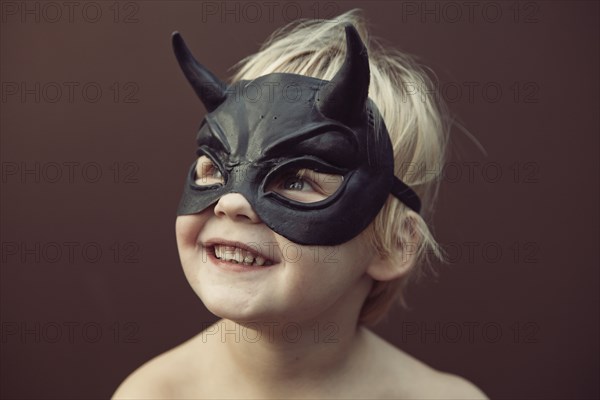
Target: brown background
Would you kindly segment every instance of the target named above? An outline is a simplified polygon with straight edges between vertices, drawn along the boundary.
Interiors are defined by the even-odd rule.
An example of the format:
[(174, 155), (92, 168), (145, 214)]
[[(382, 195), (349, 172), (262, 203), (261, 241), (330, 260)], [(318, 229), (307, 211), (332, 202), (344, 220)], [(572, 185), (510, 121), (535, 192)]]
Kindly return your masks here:
[[(256, 50), (269, 33), (296, 15), (329, 17), (356, 6), (364, 9), (374, 34), (403, 50), (417, 55), (437, 73), (452, 110), (489, 153), (485, 156), (460, 130), (453, 130), (454, 151), (444, 182), (434, 223), (436, 235), (452, 254), (452, 263), (410, 291), (411, 312), (396, 312), (376, 330), (385, 338), (434, 367), (467, 377), (493, 398), (598, 398), (598, 3), (593, 1), (487, 2), (474, 6), (472, 15), (465, 3), (380, 1), (366, 2), (274, 2), (272, 19), (264, 2), (255, 2), (262, 15), (240, 2), (227, 2), (229, 13), (221, 15), (222, 2), (160, 1), (80, 2), (71, 15), (63, 4), (50, 9), (45, 2), (2, 2), (1, 36), (2, 265), (1, 270), (1, 398), (107, 398), (127, 374), (146, 360), (193, 336), (213, 319), (190, 289), (180, 269), (174, 235), (175, 211), (188, 165), (192, 161), (194, 132), (204, 110), (178, 69), (170, 47), (170, 32), (180, 30), (197, 56), (224, 79), (229, 66)], [(98, 86), (103, 91), (93, 103)], [(20, 14), (27, 6), (33, 13)]]

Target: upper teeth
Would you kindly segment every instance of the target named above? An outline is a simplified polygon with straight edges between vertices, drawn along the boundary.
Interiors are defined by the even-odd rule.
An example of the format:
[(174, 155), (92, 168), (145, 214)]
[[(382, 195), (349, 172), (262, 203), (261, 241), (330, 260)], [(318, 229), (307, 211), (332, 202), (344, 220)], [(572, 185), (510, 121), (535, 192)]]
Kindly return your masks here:
[(261, 256), (253, 254), (249, 251), (238, 248), (237, 247), (221, 245), (215, 245), (214, 248), (216, 257), (220, 259), (237, 263), (242, 263), (246, 265), (253, 265), (253, 264), (261, 266), (265, 265), (271, 265), (272, 263)]

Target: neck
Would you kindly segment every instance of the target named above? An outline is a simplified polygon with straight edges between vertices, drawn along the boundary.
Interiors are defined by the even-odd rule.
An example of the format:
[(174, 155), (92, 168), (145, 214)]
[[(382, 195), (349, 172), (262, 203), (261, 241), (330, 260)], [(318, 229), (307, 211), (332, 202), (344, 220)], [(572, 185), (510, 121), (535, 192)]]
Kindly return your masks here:
[(358, 316), (360, 307), (350, 307), (346, 306), (318, 318), (300, 322), (294, 321), (239, 323), (224, 319), (219, 321), (208, 330), (219, 334), (213, 334), (213, 339), (218, 338), (218, 355), (232, 382), (245, 387), (248, 393), (253, 392), (260, 397), (287, 396), (295, 392), (305, 395), (310, 392), (317, 393), (343, 381), (351, 386), (353, 373), (365, 355), (365, 329), (358, 326)]
[(221, 344), (222, 358), (235, 381), (242, 381), (250, 388), (261, 391), (262, 395), (288, 394), (292, 391), (299, 390), (306, 394), (306, 390), (318, 390), (318, 385), (325, 381), (329, 385), (348, 372), (360, 353), (363, 337), (362, 329), (355, 326), (339, 326), (335, 322), (317, 321), (306, 324), (291, 323), (249, 324), (242, 325), (228, 320), (217, 321), (220, 330), (228, 333), (227, 339)]

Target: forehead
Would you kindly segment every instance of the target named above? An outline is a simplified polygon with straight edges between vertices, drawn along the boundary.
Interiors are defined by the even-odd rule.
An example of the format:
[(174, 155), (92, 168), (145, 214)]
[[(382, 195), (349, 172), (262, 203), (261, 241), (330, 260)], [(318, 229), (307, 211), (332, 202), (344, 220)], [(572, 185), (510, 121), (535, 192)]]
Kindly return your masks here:
[(315, 104), (319, 88), (327, 82), (314, 78), (291, 74), (276, 73), (263, 76), (251, 81), (241, 81), (229, 87), (227, 91), (227, 99), (214, 111), (205, 117), (205, 123), (198, 135), (198, 144), (215, 144), (215, 137), (223, 146), (225, 151), (235, 157), (255, 159), (260, 158), (266, 150), (277, 152), (284, 148), (289, 149), (302, 141), (305, 148), (308, 141), (312, 147), (333, 148), (344, 148), (355, 151), (357, 144), (354, 132), (340, 123), (326, 118), (319, 112)]

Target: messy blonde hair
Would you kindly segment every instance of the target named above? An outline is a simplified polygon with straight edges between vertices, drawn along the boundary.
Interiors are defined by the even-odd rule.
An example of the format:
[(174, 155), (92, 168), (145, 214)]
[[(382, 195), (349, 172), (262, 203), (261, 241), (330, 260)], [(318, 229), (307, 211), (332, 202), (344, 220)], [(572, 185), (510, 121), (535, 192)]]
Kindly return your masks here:
[(423, 202), (420, 216), (391, 195), (375, 219), (361, 234), (383, 257), (390, 257), (398, 253), (398, 244), (405, 257), (412, 253), (414, 265), (404, 277), (387, 282), (375, 281), (363, 305), (360, 316), (360, 323), (375, 324), (384, 316), (395, 300), (406, 307), (404, 292), (408, 282), (420, 276), (425, 265), (431, 265), (431, 255), (443, 261), (445, 256), (424, 219), (431, 216), (439, 185), (439, 179), (445, 159), (448, 131), (447, 117), (448, 113), (444, 104), (435, 94), (432, 82), (425, 70), (411, 56), (383, 46), (375, 39), (369, 38), (365, 22), (359, 9), (352, 9), (331, 20), (297, 20), (274, 32), (256, 53), (242, 60), (234, 67), (236, 71), (231, 81), (251, 80), (263, 75), (276, 72), (294, 73), (331, 81), (343, 63), (345, 54), (345, 36), (344, 25), (350, 23), (357, 29), (368, 51), (371, 77), (369, 91), (369, 96), (376, 104), (389, 131), (394, 151), (395, 175), (414, 189)]

